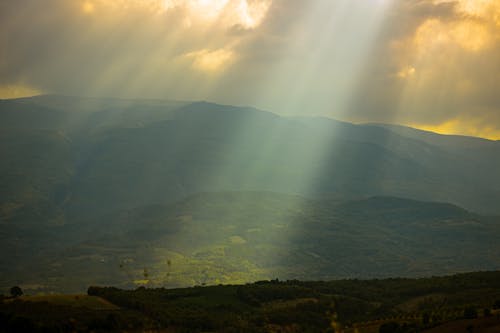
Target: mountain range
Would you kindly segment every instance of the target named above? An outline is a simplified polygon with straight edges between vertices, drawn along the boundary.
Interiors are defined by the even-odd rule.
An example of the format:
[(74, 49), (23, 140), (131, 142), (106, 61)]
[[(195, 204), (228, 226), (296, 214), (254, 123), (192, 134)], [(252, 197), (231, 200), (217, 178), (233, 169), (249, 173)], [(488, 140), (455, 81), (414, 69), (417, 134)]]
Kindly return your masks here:
[(500, 205), (500, 142), (471, 137), (443, 135), (402, 126), (382, 124), (355, 124), (317, 117), (286, 117), (248, 107), (237, 107), (211, 103), (153, 100), (125, 100), (44, 95), (35, 97), (0, 101), (0, 237), (2, 244), (0, 285), (4, 287), (21, 282), (35, 289), (50, 290), (58, 288), (70, 291), (98, 283), (129, 285), (146, 284), (179, 286), (250, 281), (277, 275), (281, 278), (326, 279), (337, 277), (418, 276), (499, 268)]

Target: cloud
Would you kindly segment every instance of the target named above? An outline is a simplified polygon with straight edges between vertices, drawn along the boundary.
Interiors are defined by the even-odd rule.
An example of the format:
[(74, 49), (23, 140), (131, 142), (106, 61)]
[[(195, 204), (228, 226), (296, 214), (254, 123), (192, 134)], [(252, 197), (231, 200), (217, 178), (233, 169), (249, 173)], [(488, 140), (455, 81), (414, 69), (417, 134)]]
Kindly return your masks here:
[(224, 49), (212, 50), (203, 49), (198, 51), (186, 53), (185, 57), (192, 60), (192, 66), (197, 69), (202, 71), (209, 72), (219, 72), (223, 68), (228, 66), (235, 54), (232, 51)]
[(299, 0), (80, 0), (12, 1), (0, 0), (0, 95), (10, 96), (11, 87), (27, 87), (26, 94), (37, 91), (82, 95), (213, 100), (222, 103), (251, 105), (283, 114), (322, 115), (353, 121), (397, 122), (448, 131), (500, 137), (500, 102), (497, 91), (500, 81), (500, 47), (500, 2), (493, 0), (349, 0), (321, 0), (310, 2)]
[[(500, 8), (495, 1), (479, 1), (407, 1), (395, 8), (392, 17), (386, 21), (386, 26), (373, 52), (375, 59), (370, 61), (371, 66), (376, 69), (367, 72), (361, 81), (358, 91), (351, 106), (351, 114), (360, 121), (392, 121), (429, 129), (434, 129), (441, 132), (471, 134), (500, 139), (500, 101), (494, 90), (500, 83), (500, 77), (491, 74), (500, 71), (500, 27), (497, 20), (500, 14)], [(407, 26), (403, 34), (394, 27)]]
[(402, 79), (405, 79), (410, 78), (415, 75), (416, 71), (416, 69), (412, 66), (408, 65), (401, 69), (397, 74), (398, 77)]

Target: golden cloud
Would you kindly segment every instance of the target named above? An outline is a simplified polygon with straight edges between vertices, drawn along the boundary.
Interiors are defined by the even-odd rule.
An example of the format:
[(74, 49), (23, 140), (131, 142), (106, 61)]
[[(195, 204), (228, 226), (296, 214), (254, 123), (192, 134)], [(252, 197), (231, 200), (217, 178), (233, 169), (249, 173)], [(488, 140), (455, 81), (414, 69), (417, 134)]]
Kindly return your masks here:
[(84, 0), (81, 7), (84, 13), (89, 14), (94, 13), (99, 8), (110, 10), (146, 10), (152, 13), (159, 14), (167, 13), (171, 11), (182, 10), (184, 15), (186, 15), (185, 22), (207, 23), (212, 24), (214, 23), (221, 24), (226, 27), (237, 25), (247, 29), (257, 28), (262, 21), (267, 13), (272, 1), (273, 0)]
[(413, 41), (416, 47), (417, 53), (421, 56), (437, 50), (458, 46), (464, 50), (475, 52), (480, 51), (488, 47), (493, 42), (493, 36), (485, 24), (477, 21), (468, 19), (449, 22), (444, 22), (438, 19), (432, 18), (422, 23), (416, 31)]
[(451, 19), (444, 19), (433, 17), (426, 19), (417, 29), (413, 38), (417, 53), (422, 56), (436, 50), (445, 49), (449, 49), (450, 47), (457, 46), (466, 51), (475, 52), (481, 51), (491, 46), (500, 36), (500, 1), (496, 0), (435, 0), (434, 4), (450, 3), (455, 4), (455, 17)]
[(192, 67), (200, 71), (213, 73), (214, 72), (218, 72), (230, 65), (235, 55), (233, 51), (226, 49), (211, 50), (203, 49), (198, 51), (192, 52), (185, 54), (185, 58), (192, 60)]
[(415, 75), (416, 69), (412, 66), (406, 66), (400, 70), (397, 74), (397, 78), (398, 77), (402, 79), (408, 78), (414, 75)]
[(190, 19), (205, 21), (212, 23), (215, 21), (227, 27), (238, 25), (244, 28), (249, 29), (257, 27), (263, 20), (271, 4), (271, 0), (183, 0), (167, 0), (163, 1), (165, 11), (181, 8), (185, 8)]
[(500, 10), (500, 3), (496, 0), (458, 0), (458, 11), (469, 14), (474, 16), (488, 19), (492, 19), (498, 22)]
[(86, 14), (92, 14), (95, 10), (95, 6), (93, 2), (89, 1), (84, 1), (82, 4), (82, 11)]
[(498, 127), (498, 105), (490, 93), (497, 79), (484, 74), (494, 73), (497, 66), (493, 60), (498, 53), (500, 38), (500, 0), (473, 0), (443, 1), (435, 0), (434, 4), (448, 3), (452, 6), (435, 7), (432, 15), (420, 16), (413, 29), (407, 35), (398, 35), (389, 42), (391, 65), (394, 85), (384, 93), (395, 92), (391, 101), (394, 105), (393, 119), (410, 126), (444, 134), (459, 134), (477, 136), (492, 139), (500, 139), (500, 131)]

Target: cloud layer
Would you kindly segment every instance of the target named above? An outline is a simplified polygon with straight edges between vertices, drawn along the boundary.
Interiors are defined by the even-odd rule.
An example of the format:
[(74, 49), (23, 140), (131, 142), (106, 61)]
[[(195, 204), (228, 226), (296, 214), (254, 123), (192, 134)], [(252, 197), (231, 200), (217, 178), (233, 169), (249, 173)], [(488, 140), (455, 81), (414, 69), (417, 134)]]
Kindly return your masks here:
[(319, 0), (315, 1), (283, 0), (79, 0), (15, 1), (0, 0), (0, 98), (40, 92), (80, 95), (207, 100), (240, 105), (250, 105), (284, 114), (328, 116), (353, 121), (397, 122), (438, 131), (500, 138), (500, 99), (497, 92), (500, 85), (500, 2), (493, 0)]

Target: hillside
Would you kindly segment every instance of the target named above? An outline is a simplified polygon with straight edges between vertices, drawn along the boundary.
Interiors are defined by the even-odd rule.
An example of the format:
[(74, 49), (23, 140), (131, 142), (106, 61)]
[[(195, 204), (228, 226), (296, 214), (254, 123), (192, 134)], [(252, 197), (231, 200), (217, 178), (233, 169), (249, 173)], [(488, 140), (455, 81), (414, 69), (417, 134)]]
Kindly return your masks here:
[(58, 225), (41, 229), (6, 226), (1, 240), (5, 246), (16, 250), (3, 261), (1, 285), (5, 288), (17, 283), (34, 291), (54, 291), (79, 292), (91, 284), (112, 285), (134, 288), (141, 285), (152, 287), (180, 287), (205, 284), (242, 283), (277, 277), (281, 279), (322, 279), (362, 277), (424, 276), (474, 270), (483, 270), (500, 267), (500, 246), (500, 224), (498, 218), (487, 218), (448, 204), (423, 202), (389, 197), (374, 197), (348, 201), (331, 198), (318, 200), (306, 199), (302, 197), (266, 192), (213, 192), (193, 195), (172, 204), (149, 205), (108, 214), (85, 225)]

